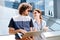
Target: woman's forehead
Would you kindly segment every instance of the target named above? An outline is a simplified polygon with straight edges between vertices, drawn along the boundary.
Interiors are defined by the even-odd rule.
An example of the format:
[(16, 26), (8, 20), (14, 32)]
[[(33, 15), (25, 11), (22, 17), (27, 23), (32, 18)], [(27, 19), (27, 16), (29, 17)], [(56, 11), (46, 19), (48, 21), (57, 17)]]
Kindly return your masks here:
[(35, 13), (39, 13), (36, 11), (32, 12)]

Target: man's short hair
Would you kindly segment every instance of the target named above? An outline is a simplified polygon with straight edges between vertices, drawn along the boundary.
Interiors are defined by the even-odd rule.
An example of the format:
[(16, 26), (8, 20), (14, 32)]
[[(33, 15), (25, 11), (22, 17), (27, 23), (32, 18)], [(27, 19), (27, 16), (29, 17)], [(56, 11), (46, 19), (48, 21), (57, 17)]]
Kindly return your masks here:
[(21, 14), (22, 16), (22, 14), (26, 9), (31, 8), (32, 10), (32, 6), (28, 3), (21, 3), (18, 8), (19, 12), (19, 14)]

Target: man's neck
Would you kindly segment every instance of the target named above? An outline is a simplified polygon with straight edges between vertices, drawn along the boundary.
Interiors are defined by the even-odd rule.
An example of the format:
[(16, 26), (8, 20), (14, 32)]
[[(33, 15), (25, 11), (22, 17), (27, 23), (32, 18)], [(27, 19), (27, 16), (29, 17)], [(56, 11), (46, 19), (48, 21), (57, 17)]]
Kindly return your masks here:
[(22, 14), (22, 16), (27, 16), (29, 15)]

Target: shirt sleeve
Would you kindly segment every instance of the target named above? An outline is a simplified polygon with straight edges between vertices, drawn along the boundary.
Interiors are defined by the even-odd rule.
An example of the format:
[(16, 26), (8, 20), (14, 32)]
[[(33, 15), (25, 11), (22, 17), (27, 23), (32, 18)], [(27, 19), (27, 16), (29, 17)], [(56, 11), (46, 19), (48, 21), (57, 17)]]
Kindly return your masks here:
[(11, 27), (15, 29), (15, 30), (19, 29), (16, 25), (13, 19), (12, 17), (8, 26), (9, 27)]
[(43, 21), (42, 26), (45, 27), (46, 25), (46, 21)]
[(46, 20), (44, 24), (45, 24), (46, 27)]
[(12, 17), (8, 26), (9, 27), (13, 27), (14, 29), (14, 22)]
[(31, 19), (30, 23), (30, 27), (34, 27), (32, 19)]

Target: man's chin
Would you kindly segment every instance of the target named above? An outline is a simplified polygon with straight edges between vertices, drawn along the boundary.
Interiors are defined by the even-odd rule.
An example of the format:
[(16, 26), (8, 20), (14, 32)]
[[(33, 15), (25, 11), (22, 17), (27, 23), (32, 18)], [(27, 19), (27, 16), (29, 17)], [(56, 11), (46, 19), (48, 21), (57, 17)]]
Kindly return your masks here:
[(25, 15), (28, 16), (28, 14)]

